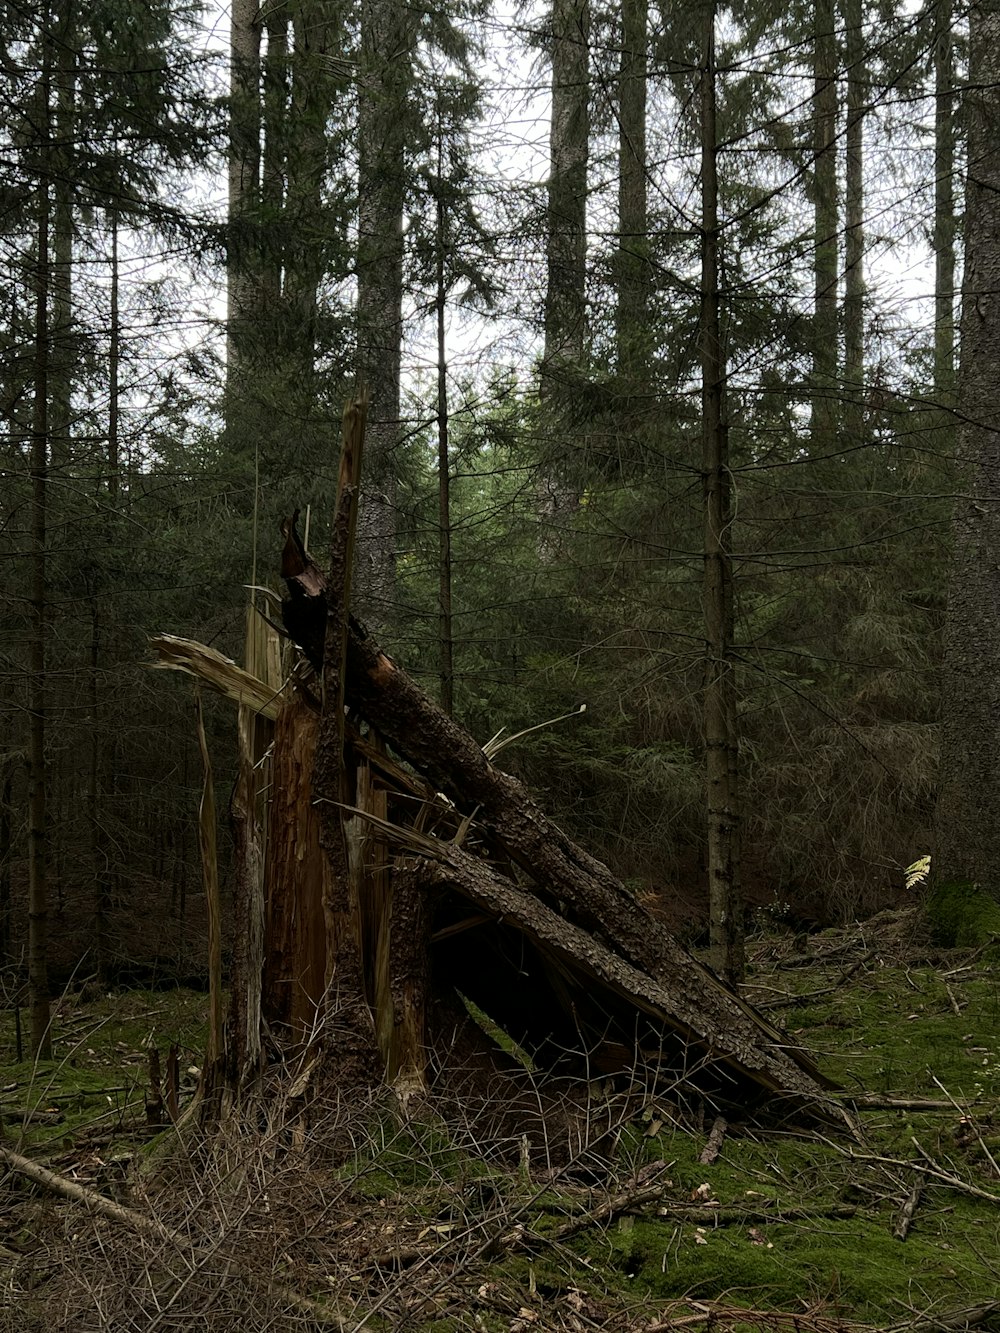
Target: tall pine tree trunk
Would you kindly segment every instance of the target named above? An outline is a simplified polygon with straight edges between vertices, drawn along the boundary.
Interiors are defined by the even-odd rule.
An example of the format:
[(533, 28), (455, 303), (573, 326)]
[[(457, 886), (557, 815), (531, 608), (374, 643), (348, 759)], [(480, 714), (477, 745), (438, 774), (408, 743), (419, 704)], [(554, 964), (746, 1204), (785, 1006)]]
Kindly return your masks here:
[(120, 493), (121, 480), (120, 439), (120, 383), (121, 349), (119, 228), (119, 216), (117, 207), (112, 207), (109, 219), (111, 244), (109, 281), (110, 290), (108, 373), (108, 446), (107, 450), (108, 490), (113, 504), (117, 503)]
[(836, 80), (836, 37), (834, 27), (834, 0), (814, 0), (813, 176), (812, 181), (814, 212), (814, 309), (812, 338), (811, 431), (814, 446), (820, 449), (829, 448), (835, 441), (838, 416), (837, 349), (837, 314), (838, 232), (836, 134), (837, 91)]
[(619, 370), (633, 392), (641, 392), (651, 344), (649, 320), (650, 281), (647, 190), (646, 132), (648, 0), (624, 0), (621, 11), (622, 44), (619, 74), (619, 239), (616, 267), (617, 290), (616, 337)]
[(710, 939), (713, 965), (718, 974), (735, 983), (742, 978), (744, 967), (743, 916), (740, 887), (738, 749), (733, 651), (732, 511), (725, 399), (725, 360), (720, 321), (715, 4), (707, 5), (701, 76), (701, 182), (702, 188), (700, 344), (702, 383), (702, 422), (704, 509), (704, 572), (703, 593), (706, 651), (703, 709), (706, 774)]
[[(963, 899), (967, 904), (974, 887), (1000, 902), (1000, 585), (1000, 382), (995, 369), (1000, 338), (1000, 166), (1000, 6), (996, 0), (986, 0), (970, 8), (970, 72), (964, 107), (968, 126), (968, 170), (966, 187), (965, 266), (962, 293), (961, 348), (957, 395), (963, 477), (953, 521), (954, 555), (949, 594), (942, 693), (941, 756), (934, 877), (943, 933), (962, 940)], [(999, 913), (984, 929), (997, 930)]]
[(402, 333), (404, 154), (415, 29), (415, 14), (391, 0), (363, 0), (359, 84), (359, 160), (358, 353), (359, 376), (370, 396), (365, 473), (357, 533), (356, 586), (360, 611), (374, 626), (383, 627), (390, 621), (395, 601), (396, 451), (400, 437), (400, 385)]
[(454, 710), (454, 644), (452, 610), (451, 515), (446, 328), (447, 285), (445, 272), (446, 228), (443, 171), (443, 127), (438, 114), (438, 157), (435, 242), (436, 254), (437, 397), (439, 543), (438, 547), (439, 597), (439, 615), (438, 622), (440, 699), (442, 710), (450, 716)]
[(541, 530), (538, 553), (543, 562), (551, 562), (559, 548), (560, 531), (579, 503), (579, 486), (572, 454), (581, 448), (578, 430), (569, 436), (560, 429), (560, 413), (572, 402), (583, 371), (587, 342), (586, 279), (587, 235), (587, 192), (589, 156), (590, 0), (553, 0), (551, 20), (551, 83), (550, 156), (546, 224), (546, 276), (543, 355), (540, 370), (539, 395), (547, 410), (546, 429), (552, 442), (542, 463), (538, 486), (538, 511)]
[[(271, 139), (287, 135), (287, 172), (284, 227), (284, 290), (285, 396), (297, 419), (309, 420), (316, 400), (315, 366), (319, 293), (330, 241), (323, 201), (330, 152), (327, 124), (332, 109), (345, 96), (335, 83), (332, 61), (343, 47), (339, 21), (339, 6), (329, 0), (299, 0), (294, 13), (291, 102), (287, 126), (282, 126), (269, 114), (266, 121)], [(265, 153), (265, 171), (269, 176), (273, 170), (270, 154)], [(276, 62), (282, 55), (279, 37), (274, 56)], [(265, 179), (265, 191), (276, 183)], [(269, 37), (269, 67), (272, 56)]]
[(261, 284), (263, 300), (276, 310), (282, 295), (282, 274), (285, 250), (282, 226), (285, 202), (288, 139), (291, 132), (291, 115), (289, 105), (289, 12), (281, 0), (271, 0), (265, 13), (267, 44), (262, 66), (263, 148), (261, 175)]
[(31, 523), (29, 664), (28, 825), (28, 895), (29, 934), (28, 959), (32, 1051), (37, 1059), (50, 1059), (52, 1054), (48, 976), (48, 882), (46, 733), (48, 717), (46, 669), (47, 629), (47, 520), (49, 455), (50, 271), (51, 192), (50, 187), (52, 114), (51, 103), (52, 39), (49, 30), (50, 10), (44, 5), (41, 16), (42, 52), (36, 124), (39, 146), (38, 182), (35, 193), (36, 251), (32, 439), (30, 469), (32, 486)]
[(589, 137), (589, 57), (590, 13), (589, 0), (554, 0), (552, 16), (552, 64), (550, 142), (550, 167), (546, 242), (547, 262), (542, 391), (544, 397), (555, 395), (582, 366), (586, 342), (586, 261), (587, 229), (586, 216)]
[(954, 318), (955, 258), (956, 225), (954, 191), (955, 145), (953, 26), (952, 0), (937, 0), (935, 7), (934, 66), (935, 114), (935, 204), (933, 240), (935, 271), (934, 398), (939, 408), (951, 407), (954, 386), (955, 331)]
[(258, 249), (256, 237), (260, 160), (259, 134), (260, 120), (260, 35), (257, 0), (231, 0), (227, 272), (227, 428), (231, 432), (238, 428), (246, 411), (254, 373), (252, 350), (254, 318), (258, 308)]
[(844, 0), (845, 44), (847, 63), (847, 87), (845, 233), (844, 358), (845, 401), (844, 422), (851, 446), (860, 443), (863, 431), (864, 378), (864, 218), (863, 139), (867, 86), (863, 37), (861, 0)]

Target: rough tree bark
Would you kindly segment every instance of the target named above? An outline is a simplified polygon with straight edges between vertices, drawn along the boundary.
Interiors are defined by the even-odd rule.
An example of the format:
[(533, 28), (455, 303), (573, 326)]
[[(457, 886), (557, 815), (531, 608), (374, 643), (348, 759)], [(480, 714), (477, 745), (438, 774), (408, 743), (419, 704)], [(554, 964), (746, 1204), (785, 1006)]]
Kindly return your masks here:
[(444, 135), (439, 109), (438, 120), (438, 151), (437, 192), (435, 217), (436, 281), (438, 487), (438, 581), (439, 593), (438, 626), (440, 701), (445, 713), (452, 714), (454, 707), (454, 648), (452, 604), (451, 503), (446, 341), (447, 288), (445, 267), (447, 242), (443, 170)]
[(864, 381), (864, 196), (863, 163), (864, 126), (867, 85), (861, 0), (844, 0), (845, 46), (847, 65), (847, 95), (845, 199), (844, 350), (845, 407), (844, 420), (850, 443), (855, 446), (860, 443), (863, 431)]
[(366, 474), (359, 516), (356, 561), (358, 603), (371, 623), (382, 627), (390, 621), (395, 599), (395, 452), (400, 436), (400, 373), (402, 329), (404, 153), (417, 14), (394, 0), (364, 0), (361, 9), (361, 42), (358, 68), (359, 138), (358, 331), (358, 375), (370, 396)]
[[(231, 1084), (254, 1081), (262, 1066), (261, 1029), (266, 928), (265, 871), (267, 865), (269, 821), (268, 805), (286, 800), (288, 787), (294, 789), (294, 772), (274, 777), (272, 754), (286, 754), (274, 742), (275, 724), (248, 701), (240, 704), (238, 712), (238, 773), (229, 811), (234, 845), (234, 917), (241, 925), (234, 938), (230, 988), (229, 1030), (227, 1036), (228, 1076)], [(245, 669), (271, 689), (276, 699), (281, 694), (284, 676), (278, 636), (254, 606), (248, 606), (245, 642)], [(276, 819), (272, 825), (279, 838), (286, 828)], [(297, 924), (298, 912), (289, 912), (291, 926)], [(299, 858), (290, 856), (287, 863), (294, 866)]]
[(995, 129), (1000, 120), (1000, 5), (991, 0), (970, 9), (970, 73), (965, 100), (968, 128), (965, 267), (962, 291), (961, 349), (957, 394), (963, 479), (953, 518), (954, 558), (949, 593), (942, 688), (941, 761), (934, 866), (936, 892), (962, 887), (970, 901), (973, 886), (1000, 902), (1000, 690), (1000, 442), (1000, 381), (995, 370), (1000, 334), (1000, 142)]
[(955, 241), (956, 229), (954, 187), (955, 152), (955, 116), (953, 11), (951, 0), (937, 0), (934, 9), (935, 177), (935, 200), (933, 246), (935, 257), (935, 309), (934, 390), (936, 406), (946, 409), (951, 406), (954, 387), (955, 332), (954, 298), (955, 294)]
[(645, 390), (642, 380), (647, 367), (652, 340), (649, 319), (650, 272), (647, 197), (646, 120), (648, 62), (647, 57), (648, 0), (624, 0), (621, 11), (622, 39), (619, 74), (619, 189), (618, 200), (619, 234), (616, 267), (617, 302), (615, 327), (619, 373), (625, 375), (630, 391), (640, 393)]
[(313, 796), (319, 807), (321, 840), (329, 865), (323, 900), (327, 952), (326, 959), (324, 1031), (328, 1038), (326, 1072), (341, 1088), (372, 1087), (380, 1081), (382, 1072), (374, 1020), (365, 988), (359, 878), (352, 871), (344, 808), (351, 796), (345, 762), (346, 651), (367, 402), (363, 399), (350, 403), (345, 411), (343, 441), (332, 535), (322, 676), (323, 706), (313, 774)]
[(257, 0), (233, 0), (231, 7), (230, 52), (230, 104), (229, 120), (227, 278), (227, 424), (231, 430), (239, 418), (248, 390), (248, 376), (253, 373), (248, 348), (250, 326), (257, 305), (258, 257), (254, 233), (259, 196), (260, 151), (259, 144), (260, 110), (260, 33)]
[(550, 165), (546, 243), (547, 275), (541, 392), (545, 395), (556, 392), (568, 371), (578, 370), (583, 363), (586, 329), (586, 217), (589, 138), (589, 58), (590, 12), (589, 0), (554, 0), (552, 15), (552, 65), (550, 143)]
[(838, 234), (836, 128), (837, 108), (835, 10), (834, 0), (814, 0), (813, 174), (812, 179), (814, 214), (814, 299), (810, 430), (814, 446), (820, 449), (827, 448), (834, 442), (838, 418), (837, 347), (837, 238)]

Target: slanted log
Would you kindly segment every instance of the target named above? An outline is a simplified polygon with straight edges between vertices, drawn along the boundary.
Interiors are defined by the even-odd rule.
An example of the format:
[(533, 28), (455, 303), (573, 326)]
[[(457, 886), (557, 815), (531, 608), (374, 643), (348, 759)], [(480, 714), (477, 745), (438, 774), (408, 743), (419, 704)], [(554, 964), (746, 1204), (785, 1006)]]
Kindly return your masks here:
[(406, 759), (464, 811), (475, 812), (475, 821), (538, 886), (539, 899), (558, 909), (560, 916), (673, 992), (683, 978), (693, 994), (693, 1013), (708, 995), (726, 997), (726, 1007), (773, 1047), (788, 1050), (788, 1038), (710, 971), (694, 960), (603, 864), (574, 843), (541, 809), (517, 779), (492, 765), (472, 736), (434, 704), (378, 646), (357, 622), (352, 622), (348, 643), (347, 698)]
[[(631, 964), (587, 930), (563, 918), (532, 893), (515, 884), (484, 861), (452, 844), (441, 843), (432, 856), (422, 858), (413, 873), (427, 889), (451, 889), (481, 908), (496, 923), (510, 922), (542, 955), (548, 972), (562, 978), (573, 1004), (577, 1006), (581, 1040), (599, 1032), (600, 1022), (588, 1023), (587, 999), (602, 1016), (604, 1045), (617, 1036), (622, 1047), (630, 1047), (623, 1069), (644, 1061), (643, 1047), (655, 1049), (658, 1033), (675, 1033), (678, 1047), (689, 1052), (690, 1065), (716, 1065), (728, 1068), (733, 1093), (748, 1080), (765, 1091), (815, 1103), (832, 1085), (809, 1059), (710, 972), (670, 938), (656, 978)], [(635, 1011), (651, 1020), (645, 1027), (636, 1027)], [(840, 1112), (832, 1110), (829, 1118), (841, 1120)], [(406, 830), (398, 831), (401, 844), (406, 838)], [(670, 1052), (662, 1051), (665, 1062), (670, 1062)], [(597, 1062), (596, 1072), (609, 1072)]]

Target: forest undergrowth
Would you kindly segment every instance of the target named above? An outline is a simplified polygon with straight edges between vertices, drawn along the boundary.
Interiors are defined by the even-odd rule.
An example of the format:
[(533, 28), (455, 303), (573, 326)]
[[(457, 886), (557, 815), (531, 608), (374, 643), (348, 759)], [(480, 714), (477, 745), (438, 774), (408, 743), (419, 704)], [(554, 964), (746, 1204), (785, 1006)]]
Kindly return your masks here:
[(401, 1111), (385, 1099), (304, 1105), (301, 1081), (271, 1073), (267, 1095), (251, 1114), (225, 1122), (207, 1147), (191, 1134), (147, 1123), (161, 1115), (150, 1081), (150, 1050), (179, 1046), (182, 1106), (195, 1084), (206, 997), (189, 991), (65, 997), (55, 1016), (55, 1061), (43, 1068), (15, 1062), (13, 1016), (5, 1012), (0, 1037), (4, 1147), (121, 1206), (115, 1217), (85, 1201), (71, 1203), (12, 1168), (0, 1174), (0, 1329), (7, 1331), (372, 1329), (651, 1333), (672, 1328), (800, 1331), (1000, 1328), (1000, 987), (991, 950), (945, 952), (932, 948), (908, 910), (817, 935), (767, 934), (753, 938), (747, 995), (812, 1052), (839, 1085), (857, 1133), (780, 1118), (723, 1119), (678, 1087), (591, 1085), (588, 1103), (560, 1121), (549, 1143), (515, 1133), (485, 1142), (470, 1117)]

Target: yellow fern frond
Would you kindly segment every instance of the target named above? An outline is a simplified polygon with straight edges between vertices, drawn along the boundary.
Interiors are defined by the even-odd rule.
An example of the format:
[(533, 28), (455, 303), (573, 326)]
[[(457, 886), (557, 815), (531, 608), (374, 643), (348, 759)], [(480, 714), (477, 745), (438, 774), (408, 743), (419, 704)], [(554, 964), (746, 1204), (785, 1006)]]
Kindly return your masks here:
[(925, 855), (914, 862), (904, 870), (904, 883), (907, 890), (913, 889), (926, 882), (929, 877), (931, 864), (931, 855)]

